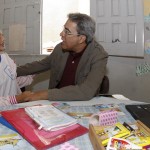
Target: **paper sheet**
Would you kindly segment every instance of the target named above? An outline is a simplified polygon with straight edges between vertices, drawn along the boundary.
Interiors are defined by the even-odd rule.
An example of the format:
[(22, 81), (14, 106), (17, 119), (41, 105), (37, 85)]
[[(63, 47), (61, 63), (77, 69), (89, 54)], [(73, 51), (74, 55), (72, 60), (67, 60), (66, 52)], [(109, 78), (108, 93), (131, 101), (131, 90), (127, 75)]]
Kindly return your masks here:
[(25, 50), (26, 36), (26, 26), (23, 24), (13, 24), (15, 25), (11, 25), (9, 28), (9, 51), (20, 51)]
[(145, 22), (150, 22), (150, 0), (146, 0), (142, 1), (144, 2), (144, 18)]

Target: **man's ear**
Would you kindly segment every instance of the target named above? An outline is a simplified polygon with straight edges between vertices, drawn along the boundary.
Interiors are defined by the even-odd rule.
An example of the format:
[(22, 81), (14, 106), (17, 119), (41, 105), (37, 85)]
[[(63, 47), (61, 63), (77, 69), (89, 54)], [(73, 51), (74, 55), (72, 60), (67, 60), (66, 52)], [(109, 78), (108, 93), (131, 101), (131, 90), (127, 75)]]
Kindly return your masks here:
[(80, 42), (79, 40), (80, 44), (85, 43), (86, 43), (86, 36), (84, 35), (80, 35)]

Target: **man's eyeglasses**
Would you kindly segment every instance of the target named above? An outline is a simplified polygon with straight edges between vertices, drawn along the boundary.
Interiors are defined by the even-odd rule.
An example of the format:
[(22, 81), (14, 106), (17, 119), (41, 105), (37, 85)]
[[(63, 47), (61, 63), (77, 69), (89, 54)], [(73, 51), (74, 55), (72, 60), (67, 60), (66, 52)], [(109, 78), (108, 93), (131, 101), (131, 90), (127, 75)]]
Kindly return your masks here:
[(70, 29), (64, 28), (62, 32), (66, 34), (64, 35), (73, 35), (78, 36), (82, 34), (75, 33), (71, 33), (71, 31), (69, 30)]

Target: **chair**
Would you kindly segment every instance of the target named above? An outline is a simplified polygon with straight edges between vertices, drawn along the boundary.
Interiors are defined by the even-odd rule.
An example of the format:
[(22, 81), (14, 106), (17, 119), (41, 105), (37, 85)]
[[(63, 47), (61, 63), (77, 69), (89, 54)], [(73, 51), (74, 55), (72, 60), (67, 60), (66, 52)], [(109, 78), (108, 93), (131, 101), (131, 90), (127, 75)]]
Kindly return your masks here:
[(102, 81), (99, 93), (102, 94), (107, 94), (109, 91), (109, 78), (105, 75)]
[(20, 88), (21, 90), (21, 92), (25, 92), (26, 88), (25, 90), (25, 87)]

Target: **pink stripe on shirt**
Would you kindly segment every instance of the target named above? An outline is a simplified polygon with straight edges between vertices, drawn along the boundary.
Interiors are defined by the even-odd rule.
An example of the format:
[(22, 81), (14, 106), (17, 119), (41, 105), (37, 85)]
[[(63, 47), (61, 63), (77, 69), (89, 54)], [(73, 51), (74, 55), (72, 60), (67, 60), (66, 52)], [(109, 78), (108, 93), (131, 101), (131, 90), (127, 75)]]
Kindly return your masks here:
[(16, 104), (17, 102), (16, 97), (14, 96), (9, 96), (10, 103), (12, 104)]

